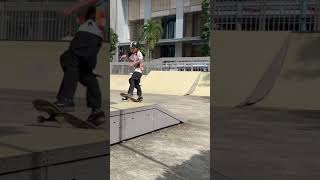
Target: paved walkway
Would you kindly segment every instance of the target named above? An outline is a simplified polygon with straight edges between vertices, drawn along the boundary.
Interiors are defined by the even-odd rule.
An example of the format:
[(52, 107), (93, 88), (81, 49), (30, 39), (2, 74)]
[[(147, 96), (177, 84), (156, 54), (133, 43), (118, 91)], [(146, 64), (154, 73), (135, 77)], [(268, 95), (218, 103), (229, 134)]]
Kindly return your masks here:
[[(151, 133), (111, 147), (111, 158), (110, 162), (111, 168), (111, 179), (132, 180), (137, 179), (141, 180), (184, 179), (197, 180), (204, 179), (209, 179), (210, 137), (210, 111), (209, 113), (210, 104), (208, 98), (156, 95), (145, 95), (145, 102), (156, 103), (169, 110), (189, 120), (188, 123), (182, 124)], [(56, 93), (23, 91), (17, 90), (0, 90), (0, 110), (1, 118), (0, 122), (5, 123), (34, 123), (38, 114), (32, 107), (32, 100), (36, 98), (44, 98), (53, 101)], [(76, 99), (77, 109), (77, 115), (84, 118), (88, 115), (84, 100)], [(111, 103), (120, 102), (119, 92), (111, 92)]]
[(214, 180), (232, 179), (237, 180), (285, 180), (283, 179), (298, 180), (304, 179), (313, 180), (317, 180), (320, 176), (320, 120), (320, 112), (292, 111), (258, 110), (234, 110), (222, 108), (215, 108), (213, 133), (214, 141), (213, 147), (214, 154), (213, 159), (214, 169), (220, 173), (213, 176)]
[[(156, 95), (144, 94), (144, 102), (151, 103), (156, 103), (165, 108), (189, 120), (187, 123), (174, 126), (149, 134), (145, 135), (111, 147), (111, 180), (131, 180), (135, 179), (144, 180), (165, 180), (169, 179), (186, 180), (201, 180), (210, 179), (210, 150), (210, 103), (208, 98), (204, 98), (185, 96), (176, 96)], [(111, 91), (111, 103), (121, 102), (121, 98), (118, 91)]]

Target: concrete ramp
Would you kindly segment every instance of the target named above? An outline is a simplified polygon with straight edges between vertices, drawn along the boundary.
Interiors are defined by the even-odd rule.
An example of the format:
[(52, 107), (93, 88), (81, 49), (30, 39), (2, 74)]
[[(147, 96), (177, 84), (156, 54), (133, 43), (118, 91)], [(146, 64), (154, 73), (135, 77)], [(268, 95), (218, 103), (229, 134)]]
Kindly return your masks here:
[[(214, 68), (213, 72), (215, 77), (214, 82), (214, 100), (215, 106), (219, 106), (234, 107), (245, 101), (252, 93), (256, 88), (257, 85), (275, 59), (279, 57), (285, 44), (286, 40), (290, 32), (241, 32), (233, 31), (235, 32), (216, 32), (213, 34), (214, 38), (214, 42), (212, 50), (214, 53)], [(270, 89), (273, 87), (267, 87)]]
[(129, 84), (128, 79), (129, 81), (130, 75), (110, 75), (110, 89), (113, 90), (122, 90), (120, 91), (128, 90)]
[[(221, 32), (220, 36), (216, 32), (215, 39), (215, 54), (216, 58), (214, 71), (215, 75), (215, 106), (248, 107), (257, 107), (283, 109), (308, 110), (320, 110), (320, 99), (319, 95), (320, 89), (320, 53), (319, 49), (320, 45), (320, 33), (298, 33), (272, 32)], [(241, 46), (237, 42), (247, 42)]]
[(281, 73), (277, 77), (275, 84), (269, 94), (260, 102), (254, 106), (291, 109), (308, 110), (320, 110), (320, 98), (319, 94), (320, 90), (320, 49), (319, 51), (320, 43), (320, 33), (293, 33), (290, 37), (290, 43), (288, 53), (281, 70)]
[(202, 72), (200, 75), (200, 77), (195, 89), (190, 95), (194, 96), (209, 97), (210, 97), (210, 72)]
[(174, 95), (182, 96), (190, 94), (194, 91), (199, 80), (200, 76), (200, 72), (196, 72), (174, 71), (151, 71), (143, 81), (142, 87), (143, 93), (157, 94)]
[(111, 104), (110, 107), (110, 144), (113, 144), (129, 139), (157, 130), (170, 126), (178, 124), (182, 122), (186, 122), (185, 120), (158, 105), (154, 104), (144, 103), (133, 103), (123, 102), (125, 103)]
[(265, 72), (262, 77), (257, 84), (256, 87), (250, 95), (242, 102), (236, 107), (243, 107), (252, 105), (257, 103), (263, 100), (269, 93), (273, 88), (275, 83), (277, 80), (281, 71), (283, 68), (284, 63), (288, 53), (289, 46), (290, 40), (290, 36), (288, 36), (288, 37), (281, 48), (278, 52)]
[(37, 127), (11, 124), (0, 124), (0, 163), (1, 161), (0, 176), (0, 180), (41, 180), (92, 179), (107, 179), (109, 175), (106, 170), (108, 167), (108, 160), (110, 155), (108, 146), (109, 144), (109, 134), (102, 130), (89, 130), (65, 128)]
[[(70, 43), (68, 42), (56, 42), (34, 41), (0, 41), (1, 66), (0, 67), (0, 88), (10, 89), (25, 90), (39, 91), (58, 92), (63, 75), (63, 73), (60, 64), (60, 56), (68, 47)], [(107, 77), (106, 73), (109, 66), (108, 59), (109, 45), (104, 43), (98, 55), (98, 62), (95, 71), (102, 76)], [(79, 87), (76, 94), (77, 97), (85, 97), (86, 91), (79, 82)], [(99, 78), (99, 81), (101, 89), (105, 89), (107, 87), (106, 80)], [(108, 94), (102, 93), (103, 97), (107, 99)]]
[[(130, 79), (131, 75), (110, 75), (110, 89), (113, 90), (127, 91), (129, 87), (129, 77)], [(142, 76), (141, 81), (141, 85), (143, 84), (143, 80), (145, 77), (146, 76)], [(136, 89), (135, 90), (136, 92)]]

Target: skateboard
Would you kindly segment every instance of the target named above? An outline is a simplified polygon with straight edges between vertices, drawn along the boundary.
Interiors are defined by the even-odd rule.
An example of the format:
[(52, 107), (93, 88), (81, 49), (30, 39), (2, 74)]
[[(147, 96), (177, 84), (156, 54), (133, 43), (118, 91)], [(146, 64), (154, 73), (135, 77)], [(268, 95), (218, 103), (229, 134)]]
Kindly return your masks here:
[(120, 96), (128, 98), (130, 101), (135, 102), (141, 102), (141, 101), (136, 99), (132, 97), (129, 97), (128, 94), (124, 93), (120, 93)]
[(32, 103), (36, 110), (40, 112), (43, 112), (49, 115), (48, 119), (43, 116), (38, 116), (38, 123), (50, 122), (54, 122), (58, 123), (61, 127), (71, 127), (76, 128), (93, 129), (97, 129), (98, 127), (87, 121), (81, 119), (71, 114), (62, 111), (62, 110), (52, 103), (48, 101), (41, 99), (37, 99), (32, 102)]

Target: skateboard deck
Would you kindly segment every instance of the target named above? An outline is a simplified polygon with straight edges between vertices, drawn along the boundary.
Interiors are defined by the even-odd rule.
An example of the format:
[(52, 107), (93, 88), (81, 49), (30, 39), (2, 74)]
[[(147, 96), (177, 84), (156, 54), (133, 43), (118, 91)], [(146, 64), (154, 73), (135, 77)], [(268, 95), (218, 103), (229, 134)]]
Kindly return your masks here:
[(62, 127), (84, 128), (89, 129), (97, 129), (97, 127), (89, 122), (83, 120), (71, 114), (64, 112), (51, 102), (41, 99), (37, 99), (32, 102), (37, 111), (46, 113), (50, 116), (47, 119), (43, 116), (38, 116), (38, 121), (39, 123), (43, 123), (47, 121), (51, 121), (56, 122)]
[(142, 102), (132, 97), (129, 97), (128, 94), (124, 93), (120, 93), (120, 96), (128, 98), (130, 101), (137, 102)]

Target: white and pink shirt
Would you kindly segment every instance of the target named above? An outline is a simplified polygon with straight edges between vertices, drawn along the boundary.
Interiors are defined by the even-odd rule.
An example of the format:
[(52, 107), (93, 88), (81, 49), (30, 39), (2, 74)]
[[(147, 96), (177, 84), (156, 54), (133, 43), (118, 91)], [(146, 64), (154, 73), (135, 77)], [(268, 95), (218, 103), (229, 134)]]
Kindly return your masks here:
[[(135, 63), (140, 60), (141, 61), (143, 61), (143, 56), (141, 52), (139, 50), (137, 53), (133, 53), (129, 58), (131, 61)], [(142, 73), (142, 70), (140, 66), (140, 62), (135, 68), (136, 69), (133, 71), (138, 72)]]

